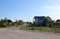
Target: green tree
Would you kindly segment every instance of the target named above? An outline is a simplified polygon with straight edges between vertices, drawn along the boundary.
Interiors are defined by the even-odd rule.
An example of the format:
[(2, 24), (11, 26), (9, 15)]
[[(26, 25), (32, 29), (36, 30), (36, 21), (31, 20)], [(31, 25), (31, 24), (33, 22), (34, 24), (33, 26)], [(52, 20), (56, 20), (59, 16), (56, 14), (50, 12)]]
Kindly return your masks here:
[(12, 22), (9, 18), (9, 21), (6, 17), (5, 19), (1, 19), (0, 22), (0, 27), (7, 27), (12, 25)]
[(45, 19), (47, 22), (52, 22), (52, 19), (48, 16), (46, 16)]

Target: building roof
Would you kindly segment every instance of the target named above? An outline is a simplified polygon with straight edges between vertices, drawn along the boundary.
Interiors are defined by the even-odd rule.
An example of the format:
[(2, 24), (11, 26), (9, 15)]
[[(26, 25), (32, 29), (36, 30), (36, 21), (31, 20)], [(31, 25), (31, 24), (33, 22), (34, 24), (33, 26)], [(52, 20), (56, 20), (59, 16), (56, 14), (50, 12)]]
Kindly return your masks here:
[(33, 18), (44, 18), (46, 16), (36, 16)]

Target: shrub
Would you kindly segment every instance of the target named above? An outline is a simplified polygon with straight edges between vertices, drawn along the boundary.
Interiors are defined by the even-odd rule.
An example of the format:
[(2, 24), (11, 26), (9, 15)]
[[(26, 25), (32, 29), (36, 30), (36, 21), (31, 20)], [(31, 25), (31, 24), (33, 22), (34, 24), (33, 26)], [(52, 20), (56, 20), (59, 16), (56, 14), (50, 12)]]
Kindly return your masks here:
[(7, 27), (3, 24), (5, 23), (0, 22), (0, 27)]

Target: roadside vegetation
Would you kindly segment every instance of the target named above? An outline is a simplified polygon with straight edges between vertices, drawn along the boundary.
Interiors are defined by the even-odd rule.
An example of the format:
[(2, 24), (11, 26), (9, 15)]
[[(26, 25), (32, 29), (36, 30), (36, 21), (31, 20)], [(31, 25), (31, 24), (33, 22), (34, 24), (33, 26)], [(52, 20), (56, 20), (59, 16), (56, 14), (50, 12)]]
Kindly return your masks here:
[[(56, 22), (52, 24), (54, 25), (52, 26), (38, 26), (31, 24), (33, 23), (28, 23), (29, 25), (24, 26), (20, 28), (20, 29), (24, 30), (29, 31), (42, 32), (49, 32), (60, 33), (60, 20), (59, 20), (54, 21), (53, 19), (53, 22)], [(52, 21), (51, 18), (49, 17), (44, 18), (47, 19), (47, 22), (51, 22)]]
[(0, 22), (0, 28), (11, 27), (12, 23), (13, 22), (9, 19), (8, 21), (7, 18), (4, 19), (1, 19)]
[(21, 20), (16, 20), (14, 23), (12, 20), (5, 18), (3, 19), (1, 19), (0, 22), (0, 28), (2, 28), (13, 27), (21, 26), (25, 23)]
[(46, 27), (21, 27), (20, 29), (24, 30), (29, 31), (41, 32), (49, 32), (60, 33), (60, 28), (56, 28)]
[(41, 32), (39, 31), (44, 32), (50, 32), (54, 29), (53, 28), (41, 27), (21, 27), (20, 29), (32, 31), (36, 31)]
[[(0, 28), (4, 28), (11, 27), (23, 26), (19, 29), (30, 31), (31, 31), (44, 32), (51, 32), (60, 33), (60, 20), (57, 20), (54, 24), (54, 26), (47, 26), (49, 27), (43, 26), (36, 26), (31, 23), (32, 22), (25, 22), (22, 20), (16, 20), (14, 23), (12, 20), (5, 18), (6, 19), (1, 19), (0, 22)], [(51, 21), (51, 19), (49, 17), (45, 18), (49, 21)], [(48, 20), (48, 18), (49, 18), (49, 19)]]

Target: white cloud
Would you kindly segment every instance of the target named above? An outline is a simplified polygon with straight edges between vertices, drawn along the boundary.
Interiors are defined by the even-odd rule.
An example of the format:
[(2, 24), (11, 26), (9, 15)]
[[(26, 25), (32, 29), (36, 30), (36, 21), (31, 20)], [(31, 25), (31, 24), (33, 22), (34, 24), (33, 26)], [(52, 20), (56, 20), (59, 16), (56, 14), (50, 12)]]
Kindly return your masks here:
[(40, 7), (40, 13), (44, 13), (44, 15), (52, 17), (53, 19), (57, 19), (60, 18), (60, 6), (58, 5), (50, 5), (52, 6), (48, 6)]
[(56, 4), (60, 5), (60, 0), (47, 0), (49, 1), (55, 4)]
[(48, 1), (55, 5), (60, 5), (60, 0), (46, 0)]
[(60, 12), (60, 6), (54, 6), (56, 5), (52, 6), (46, 6), (41, 8), (45, 9), (43, 10), (50, 13), (51, 14), (59, 14)]
[(48, 0), (48, 1), (59, 2), (60, 2), (60, 0)]

